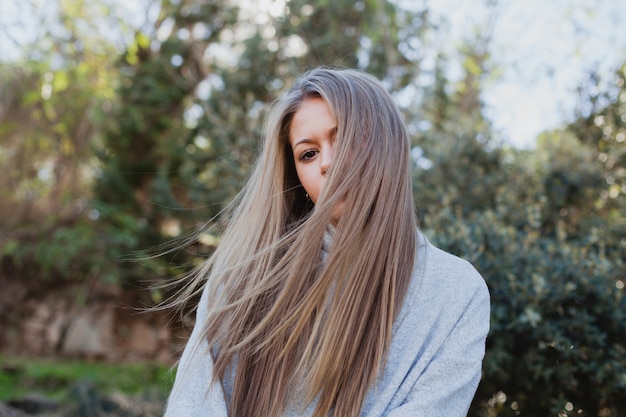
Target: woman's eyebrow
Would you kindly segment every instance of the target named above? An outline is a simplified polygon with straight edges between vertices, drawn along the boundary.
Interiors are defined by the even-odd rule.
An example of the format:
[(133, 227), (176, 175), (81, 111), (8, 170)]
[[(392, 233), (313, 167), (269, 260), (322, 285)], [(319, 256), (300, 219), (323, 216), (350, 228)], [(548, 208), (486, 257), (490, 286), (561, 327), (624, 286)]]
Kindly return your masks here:
[(313, 143), (316, 142), (312, 139), (308, 138), (304, 138), (296, 142), (293, 146), (294, 150), (298, 145), (303, 144)]

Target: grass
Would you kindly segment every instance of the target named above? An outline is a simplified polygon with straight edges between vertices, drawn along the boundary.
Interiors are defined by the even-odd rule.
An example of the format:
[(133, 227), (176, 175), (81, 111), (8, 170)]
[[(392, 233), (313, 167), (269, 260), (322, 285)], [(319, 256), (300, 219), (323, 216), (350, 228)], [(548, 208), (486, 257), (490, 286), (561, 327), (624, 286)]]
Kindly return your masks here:
[(131, 396), (141, 396), (149, 393), (150, 397), (165, 398), (173, 383), (173, 375), (167, 367), (149, 363), (119, 364), (109, 364), (96, 362), (42, 359), (0, 357), (0, 401), (22, 398), (29, 395), (36, 395), (55, 400), (62, 401), (66, 399), (79, 381), (88, 383), (96, 390), (104, 395), (115, 393), (120, 393)]

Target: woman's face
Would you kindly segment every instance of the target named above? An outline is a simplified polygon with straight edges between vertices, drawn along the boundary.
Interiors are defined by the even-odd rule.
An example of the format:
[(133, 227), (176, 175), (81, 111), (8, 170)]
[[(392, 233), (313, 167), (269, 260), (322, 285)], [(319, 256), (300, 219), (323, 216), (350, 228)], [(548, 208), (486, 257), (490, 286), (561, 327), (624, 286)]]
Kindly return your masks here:
[[(337, 123), (324, 100), (320, 98), (311, 98), (304, 101), (294, 115), (291, 123), (289, 135), (290, 144), (292, 148), (297, 175), (303, 187), (311, 200), (316, 203), (326, 179), (327, 172), (333, 160), (334, 152), (334, 144), (337, 131)], [(338, 206), (332, 218), (335, 220), (340, 216), (342, 207)]]

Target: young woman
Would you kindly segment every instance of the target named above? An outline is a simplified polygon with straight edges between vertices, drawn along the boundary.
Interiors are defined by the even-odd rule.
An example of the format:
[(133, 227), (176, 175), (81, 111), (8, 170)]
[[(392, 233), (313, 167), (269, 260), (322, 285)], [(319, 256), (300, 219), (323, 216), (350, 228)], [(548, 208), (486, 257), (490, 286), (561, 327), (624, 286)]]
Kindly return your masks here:
[(284, 416), (345, 417), (368, 416), (465, 416), (479, 382), (489, 321), (489, 295), (484, 280), (468, 263), (433, 247), (417, 228), (411, 181), (410, 141), (400, 114), (390, 95), (374, 77), (358, 71), (320, 68), (306, 73), (273, 107), (266, 122), (265, 138), (259, 161), (239, 198), (216, 252), (196, 276), (203, 286), (193, 333), (183, 353), (165, 416), (213, 416), (256, 417)]

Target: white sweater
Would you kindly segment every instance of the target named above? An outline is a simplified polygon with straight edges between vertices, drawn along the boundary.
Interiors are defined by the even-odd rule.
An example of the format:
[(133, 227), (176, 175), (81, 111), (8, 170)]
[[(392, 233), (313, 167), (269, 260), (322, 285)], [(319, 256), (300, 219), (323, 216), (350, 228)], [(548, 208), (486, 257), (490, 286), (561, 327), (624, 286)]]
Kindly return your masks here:
[[(469, 263), (434, 247), (421, 233), (412, 280), (401, 311), (394, 325), (394, 332), (384, 372), (370, 389), (363, 405), (361, 416), (374, 417), (384, 416), (395, 417), (465, 417), (481, 377), (481, 368), (489, 326), (490, 304), (488, 289), (483, 279)], [(206, 340), (198, 344), (202, 325), (206, 317), (207, 295), (205, 291), (198, 307), (196, 325), (181, 358), (175, 383), (167, 404), (165, 417), (184, 417), (199, 416), (222, 417), (228, 416), (224, 392), (230, 393), (231, 387), (218, 384), (208, 385), (211, 380), (212, 360), (206, 353)], [(315, 403), (302, 411), (297, 398), (293, 402), (284, 417), (311, 416), (315, 408)], [(195, 353), (193, 346), (199, 346)]]

